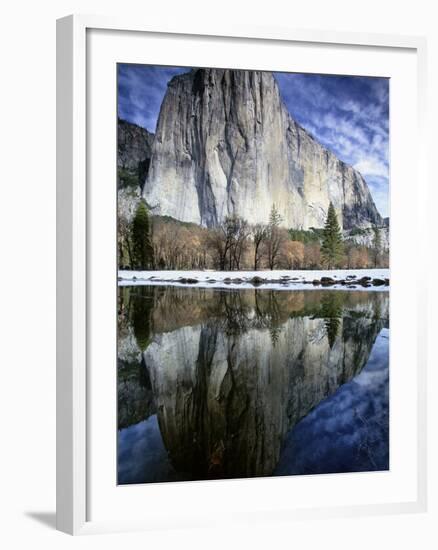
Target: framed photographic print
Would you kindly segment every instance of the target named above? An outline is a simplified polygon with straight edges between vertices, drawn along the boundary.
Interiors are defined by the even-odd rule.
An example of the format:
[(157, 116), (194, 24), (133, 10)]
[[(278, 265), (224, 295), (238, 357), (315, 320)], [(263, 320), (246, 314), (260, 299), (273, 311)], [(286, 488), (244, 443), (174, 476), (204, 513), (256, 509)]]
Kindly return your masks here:
[(416, 38), (269, 29), (152, 29), (135, 22), (73, 15), (58, 22), (58, 314), (57, 499), (58, 529), (71, 533), (213, 524), (217, 522), (423, 510), (426, 505), (425, 430), (424, 286), (422, 261), (424, 186), (422, 147), (424, 41)]

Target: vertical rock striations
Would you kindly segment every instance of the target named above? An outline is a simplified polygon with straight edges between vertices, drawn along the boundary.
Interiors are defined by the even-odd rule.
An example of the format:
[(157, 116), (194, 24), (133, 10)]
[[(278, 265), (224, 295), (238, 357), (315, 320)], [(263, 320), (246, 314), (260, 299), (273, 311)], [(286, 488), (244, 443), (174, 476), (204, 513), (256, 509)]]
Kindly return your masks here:
[(162, 104), (151, 154), (150, 165), (143, 192), (148, 203), (155, 213), (210, 227), (220, 223), (228, 215), (240, 215), (252, 223), (267, 222), (273, 203), (279, 209), (285, 226), (304, 229), (323, 226), (330, 200), (334, 205), (339, 218), (345, 229), (356, 227), (368, 227), (373, 224), (381, 225), (382, 221), (363, 177), (325, 148), (293, 120), (282, 101), (274, 76), (268, 72), (214, 69), (198, 69), (172, 78)]

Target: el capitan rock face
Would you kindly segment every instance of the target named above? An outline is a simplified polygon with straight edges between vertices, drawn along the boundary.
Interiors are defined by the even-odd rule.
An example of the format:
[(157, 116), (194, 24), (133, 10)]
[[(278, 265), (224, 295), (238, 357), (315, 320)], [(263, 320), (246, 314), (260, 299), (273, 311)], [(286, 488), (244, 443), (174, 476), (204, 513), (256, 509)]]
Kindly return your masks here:
[(191, 222), (211, 227), (223, 221), (226, 216), (235, 214), (244, 218), (250, 223), (267, 222), (272, 205), (276, 205), (283, 218), (283, 226), (306, 229), (324, 226), (329, 202), (333, 202), (340, 222), (345, 229), (383, 224), (366, 183), (361, 174), (341, 161), (332, 153), (326, 149), (292, 119), (282, 101), (274, 76), (268, 72), (214, 69), (197, 69), (172, 79), (162, 104), (143, 193), (154, 214), (167, 215), (182, 221)]

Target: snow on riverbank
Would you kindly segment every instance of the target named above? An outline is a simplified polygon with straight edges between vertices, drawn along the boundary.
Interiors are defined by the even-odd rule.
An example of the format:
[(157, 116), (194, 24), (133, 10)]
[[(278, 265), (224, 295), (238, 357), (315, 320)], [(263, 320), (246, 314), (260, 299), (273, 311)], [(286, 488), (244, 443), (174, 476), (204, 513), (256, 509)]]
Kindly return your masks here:
[(389, 269), (355, 269), (351, 270), (299, 270), (221, 271), (206, 270), (198, 271), (118, 271), (119, 285), (162, 285), (222, 288), (251, 288), (297, 290), (316, 288), (348, 289), (365, 290), (389, 290)]

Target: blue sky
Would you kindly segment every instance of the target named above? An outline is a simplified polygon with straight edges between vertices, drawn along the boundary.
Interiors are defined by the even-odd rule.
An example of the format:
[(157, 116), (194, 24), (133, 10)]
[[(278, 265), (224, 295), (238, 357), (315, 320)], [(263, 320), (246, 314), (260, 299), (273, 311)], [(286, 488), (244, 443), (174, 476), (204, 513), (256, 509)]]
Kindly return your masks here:
[[(377, 207), (383, 216), (388, 216), (389, 182), (389, 80), (383, 78), (281, 73), (274, 73), (284, 102), (293, 118), (313, 135), (316, 139), (333, 152), (342, 160), (358, 169), (367, 181)], [(177, 74), (188, 72), (189, 68), (164, 67), (140, 65), (119, 64), (118, 81), (118, 113), (120, 117), (155, 132), (156, 124), (162, 100), (166, 91), (168, 81)]]

